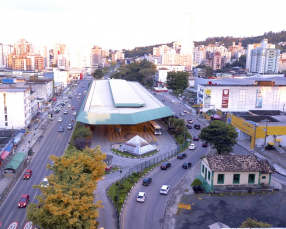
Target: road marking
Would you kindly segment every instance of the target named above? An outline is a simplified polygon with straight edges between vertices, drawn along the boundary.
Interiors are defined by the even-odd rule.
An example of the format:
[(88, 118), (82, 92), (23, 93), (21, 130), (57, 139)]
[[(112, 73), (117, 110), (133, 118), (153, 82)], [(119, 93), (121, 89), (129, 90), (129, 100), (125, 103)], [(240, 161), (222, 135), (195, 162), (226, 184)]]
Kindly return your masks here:
[(18, 226), (18, 222), (15, 221), (13, 222), (9, 225), (7, 229), (16, 229)]
[(13, 212), (12, 211), (6, 221), (7, 222)]
[(23, 229), (32, 229), (33, 227), (33, 225), (31, 221), (27, 222), (24, 226)]

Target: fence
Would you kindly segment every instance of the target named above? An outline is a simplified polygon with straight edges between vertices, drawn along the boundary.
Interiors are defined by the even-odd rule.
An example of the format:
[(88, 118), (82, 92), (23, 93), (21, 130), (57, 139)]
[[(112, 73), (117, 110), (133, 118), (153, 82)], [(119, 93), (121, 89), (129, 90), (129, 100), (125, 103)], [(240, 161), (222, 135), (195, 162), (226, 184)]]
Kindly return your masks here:
[(128, 172), (119, 180), (120, 184), (126, 179), (134, 173), (136, 173), (140, 172), (145, 169), (152, 166), (157, 164), (160, 162), (177, 155), (180, 151), (179, 149), (176, 149), (161, 155), (153, 158), (147, 161), (140, 163), (136, 165), (132, 168), (130, 168)]
[[(26, 167), (29, 162), (29, 161), (26, 157), (26, 159), (22, 161), (22, 162), (18, 168), (15, 174), (12, 179), (7, 186), (0, 195), (0, 207), (4, 201), (13, 187), (14, 185), (15, 184), (22, 173), (23, 171)], [(7, 179), (6, 177), (5, 179)]]

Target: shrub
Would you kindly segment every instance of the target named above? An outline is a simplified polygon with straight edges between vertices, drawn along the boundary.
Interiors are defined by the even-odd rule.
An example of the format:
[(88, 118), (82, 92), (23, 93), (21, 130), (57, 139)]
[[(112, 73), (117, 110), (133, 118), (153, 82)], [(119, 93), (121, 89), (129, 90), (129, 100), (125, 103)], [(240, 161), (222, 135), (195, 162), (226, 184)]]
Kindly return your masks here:
[(202, 183), (199, 179), (195, 179), (192, 183), (191, 186), (203, 185), (202, 184)]

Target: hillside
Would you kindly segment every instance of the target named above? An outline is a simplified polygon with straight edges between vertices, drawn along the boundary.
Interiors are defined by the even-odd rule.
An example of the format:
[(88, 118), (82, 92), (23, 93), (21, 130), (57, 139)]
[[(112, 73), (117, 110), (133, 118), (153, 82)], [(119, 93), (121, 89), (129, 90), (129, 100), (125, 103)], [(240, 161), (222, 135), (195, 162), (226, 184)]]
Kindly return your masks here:
[[(196, 46), (201, 45), (205, 45), (214, 44), (217, 42), (221, 43), (219, 44), (223, 44), (227, 47), (232, 45), (232, 42), (236, 42), (236, 44), (240, 41), (242, 42), (242, 46), (246, 49), (248, 44), (256, 43), (260, 43), (264, 38), (268, 39), (268, 43), (271, 43), (276, 44), (276, 48), (280, 49), (282, 53), (283, 52), (286, 52), (286, 45), (282, 46), (277, 45), (280, 42), (286, 42), (286, 31), (283, 31), (275, 33), (271, 31), (267, 33), (267, 32), (260, 36), (252, 37), (237, 38), (229, 36), (227, 37), (212, 37), (208, 38), (204, 41), (195, 41), (194, 44)], [(125, 58), (132, 58), (142, 56), (145, 54), (153, 53), (153, 47), (157, 47), (163, 44), (158, 44), (156, 45), (141, 47), (137, 47), (131, 50), (122, 50), (125, 54)], [(172, 42), (165, 44), (172, 47), (173, 42)]]

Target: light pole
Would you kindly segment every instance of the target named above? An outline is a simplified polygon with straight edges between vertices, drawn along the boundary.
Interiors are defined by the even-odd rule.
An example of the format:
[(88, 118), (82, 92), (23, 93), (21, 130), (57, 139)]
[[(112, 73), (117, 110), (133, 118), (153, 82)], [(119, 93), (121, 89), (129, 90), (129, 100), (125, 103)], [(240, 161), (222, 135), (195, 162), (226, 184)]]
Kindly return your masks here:
[(266, 129), (262, 129), (265, 131), (265, 137), (264, 146), (266, 146), (266, 142), (267, 132), (267, 127), (268, 121), (271, 121), (268, 119), (263, 119), (265, 120), (261, 120), (261, 121), (266, 123)]

